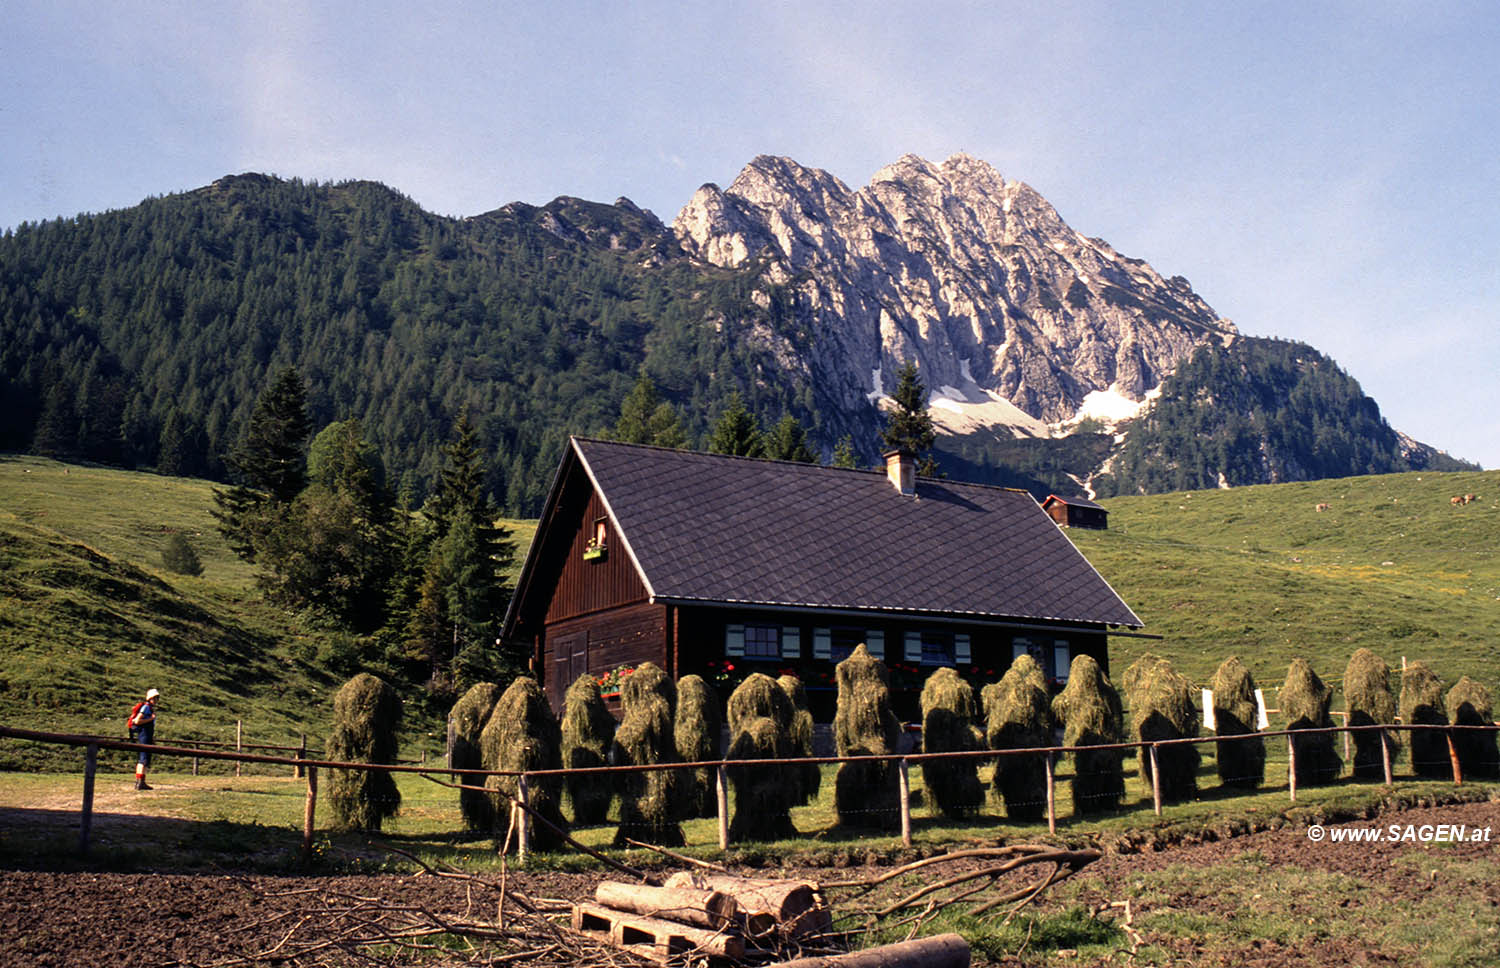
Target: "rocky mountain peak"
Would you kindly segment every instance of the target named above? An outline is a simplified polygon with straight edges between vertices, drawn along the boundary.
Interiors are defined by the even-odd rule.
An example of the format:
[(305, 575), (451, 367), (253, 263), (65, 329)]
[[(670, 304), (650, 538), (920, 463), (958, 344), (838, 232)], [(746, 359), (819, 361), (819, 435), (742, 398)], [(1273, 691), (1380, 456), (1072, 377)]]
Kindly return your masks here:
[(933, 416), (951, 434), (1004, 424), (1026, 434), (1047, 434), (1048, 426), (1086, 416), (1117, 417), (1131, 411), (1196, 345), (1236, 333), (1181, 279), (1166, 280), (1143, 261), (1125, 257), (1101, 240), (1086, 238), (1069, 227), (1045, 198), (1021, 181), (1008, 181), (987, 162), (959, 153), (938, 165), (910, 153), (876, 172), (868, 186), (856, 192), (825, 171), (772, 155), (755, 158), (726, 190), (705, 184), (676, 218), (672, 227), (685, 250), (697, 259), (729, 268), (762, 258), (764, 285), (792, 290), (800, 322), (813, 333), (811, 358), (799, 356), (844, 407), (882, 396), (888, 376), (907, 360), (915, 360), (933, 394)]

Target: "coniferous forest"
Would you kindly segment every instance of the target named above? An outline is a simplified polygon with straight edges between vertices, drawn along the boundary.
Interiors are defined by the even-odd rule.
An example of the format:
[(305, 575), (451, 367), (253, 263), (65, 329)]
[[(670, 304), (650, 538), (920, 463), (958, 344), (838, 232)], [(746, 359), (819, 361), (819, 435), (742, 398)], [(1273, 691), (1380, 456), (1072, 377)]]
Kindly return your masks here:
[(816, 436), (820, 420), (815, 392), (739, 335), (753, 325), (788, 333), (788, 315), (776, 299), (751, 302), (752, 274), (715, 271), (686, 261), (656, 218), (623, 200), (613, 206), (562, 198), (541, 209), (518, 204), (466, 220), (431, 215), (391, 189), (367, 181), (321, 185), (243, 174), (185, 194), (151, 199), (132, 209), (19, 226), (0, 240), (0, 448), (235, 481), (227, 456), (244, 435), (255, 403), (281, 369), (295, 368), (305, 383), (311, 429), (355, 418), (391, 476), (391, 486), (418, 506), (436, 485), (443, 450), (460, 412), (467, 409), (488, 470), (485, 492), (503, 512), (536, 515), (568, 434), (602, 432), (612, 425), (641, 373), (682, 417), (688, 444), (701, 440), (734, 392), (766, 424), (790, 414)]

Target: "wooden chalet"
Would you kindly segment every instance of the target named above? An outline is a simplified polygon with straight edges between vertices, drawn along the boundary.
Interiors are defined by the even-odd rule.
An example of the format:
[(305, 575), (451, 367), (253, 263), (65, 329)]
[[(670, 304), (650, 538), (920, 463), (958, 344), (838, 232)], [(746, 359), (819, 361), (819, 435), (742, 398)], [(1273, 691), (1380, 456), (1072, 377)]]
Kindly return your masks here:
[(1025, 491), (914, 477), (911, 455), (891, 453), (886, 473), (733, 457), (573, 437), (556, 474), (504, 623), (504, 640), (524, 646), (555, 708), (574, 679), (652, 661), (676, 678), (695, 672), (725, 692), (751, 671), (797, 674), (806, 684), (815, 718), (830, 720), (834, 702), (834, 665), (861, 643), (889, 665), (898, 715), (915, 718), (916, 693), (935, 666), (952, 665), (977, 684), (997, 680), (1016, 654), (1033, 653), (1056, 682), (1065, 679), (1073, 655), (1090, 653), (1108, 668), (1107, 637), (1112, 629), (1139, 629), (1141, 621)]
[(1105, 508), (1089, 500), (1082, 498), (1065, 498), (1050, 494), (1042, 503), (1043, 510), (1061, 527), (1082, 528), (1104, 530), (1108, 528), (1108, 513)]

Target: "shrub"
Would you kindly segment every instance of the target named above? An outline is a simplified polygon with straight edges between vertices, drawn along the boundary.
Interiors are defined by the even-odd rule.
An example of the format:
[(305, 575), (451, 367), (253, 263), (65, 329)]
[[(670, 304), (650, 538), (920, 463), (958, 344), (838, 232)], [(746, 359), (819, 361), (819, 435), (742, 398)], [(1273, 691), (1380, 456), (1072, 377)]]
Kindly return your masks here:
[[(777, 680), (779, 685), (788, 695), (794, 710), (791, 730), (793, 755), (797, 757), (814, 757), (814, 722), (808, 707), (805, 689), (800, 679), (790, 675), (783, 675)], [(820, 791), (822, 771), (818, 764), (804, 764), (790, 771), (797, 777), (797, 790), (794, 802), (799, 805), (806, 805), (815, 801)]]
[[(777, 681), (761, 673), (753, 673), (732, 692), (728, 705), (728, 716), (731, 740), (728, 758), (775, 760), (793, 756), (792, 726), (795, 712), (790, 698)], [(734, 807), (729, 834), (735, 841), (783, 839), (797, 836), (788, 813), (798, 794), (798, 782), (787, 782), (785, 767), (772, 763), (764, 766), (730, 768), (729, 779), (734, 795)]]
[[(836, 750), (840, 757), (882, 756), (897, 753), (901, 726), (891, 709), (887, 671), (883, 663), (870, 656), (863, 643), (836, 667), (837, 701), (834, 729)], [(895, 762), (882, 761), (840, 763), (835, 779), (835, 802), (839, 823), (843, 825), (891, 830), (900, 827), (899, 780)]]
[[(972, 687), (952, 668), (939, 668), (928, 677), (921, 694), (923, 753), (970, 751), (981, 748), (975, 736), (974, 720), (976, 713)], [(978, 777), (978, 761), (974, 759), (924, 761), (922, 767), (925, 787), (932, 796), (938, 809), (946, 818), (972, 817), (978, 813), (983, 801), (983, 788)]]
[(165, 567), (174, 573), (191, 576), (201, 575), (204, 569), (200, 559), (185, 536), (179, 532), (174, 532), (167, 539), (160, 556)]
[[(1290, 731), (1328, 728), (1333, 726), (1330, 714), (1332, 690), (1324, 684), (1305, 659), (1299, 657), (1292, 660), (1280, 694), (1280, 704)], [(1335, 748), (1335, 733), (1319, 733), (1313, 735), (1292, 737), (1292, 745), (1296, 758), (1296, 781), (1300, 787), (1329, 783), (1337, 777), (1343, 763)]]
[[(480, 682), (471, 687), (453, 706), (449, 715), (453, 736), (449, 764), (455, 769), (484, 769), (480, 741), (481, 735), (501, 694), (500, 686), (490, 682)], [(466, 830), (490, 832), (495, 827), (495, 806), (491, 796), (477, 788), (483, 786), (483, 777), (460, 777), (463, 787), (459, 792), (460, 811)]]
[[(1351, 657), (1345, 671), (1343, 689), (1346, 703), (1347, 723), (1351, 726), (1368, 726), (1394, 723), (1396, 718), (1396, 702), (1391, 690), (1389, 665), (1368, 648), (1359, 648)], [(1352, 772), (1356, 778), (1383, 780), (1385, 775), (1382, 732), (1373, 730), (1365, 730), (1352, 733), (1355, 748)]]
[[(1202, 719), (1194, 702), (1194, 688), (1188, 679), (1175, 671), (1170, 662), (1146, 653), (1129, 668), (1125, 676), (1136, 738), (1145, 742), (1157, 742), (1198, 736)], [(1192, 744), (1178, 744), (1158, 747), (1156, 760), (1160, 771), (1159, 786), (1163, 801), (1193, 800), (1197, 792), (1196, 778), (1200, 759), (1198, 748)], [(1149, 785), (1152, 781), (1151, 757), (1148, 749), (1141, 749), (1138, 755), (1141, 779)]]
[[(562, 764), (569, 769), (581, 769), (605, 766), (616, 728), (616, 722), (603, 701), (598, 682), (592, 675), (585, 673), (577, 678), (565, 693), (563, 718), (560, 725)], [(598, 825), (606, 819), (616, 784), (612, 774), (586, 774), (567, 777), (565, 784), (574, 825)]]
[[(1454, 743), (1464, 777), (1491, 778), (1500, 777), (1500, 753), (1495, 731), (1457, 730), (1454, 734)], [(1455, 726), (1492, 726), (1494, 722), (1492, 702), (1489, 689), (1465, 675), (1446, 695), (1446, 707)]]
[[(678, 680), (674, 735), (675, 749), (683, 762), (708, 761), (722, 758), (721, 746), (722, 734), (718, 700), (712, 689), (699, 675), (687, 675)], [(717, 815), (716, 770), (707, 768), (678, 772), (684, 818), (713, 817)]]
[[(481, 735), (480, 744), (486, 769), (524, 772), (561, 769), (561, 742), (560, 729), (542, 688), (533, 677), (523, 676), (515, 679), (498, 700)], [(531, 823), (530, 845), (537, 850), (559, 849), (565, 842), (558, 833), (566, 826), (560, 808), (562, 786), (560, 776), (528, 777), (527, 803), (536, 816), (545, 821)], [(496, 798), (497, 818), (510, 817), (510, 801), (518, 795), (519, 776), (490, 776), (485, 785), (503, 796)]]
[[(1211, 682), (1214, 708), (1215, 734), (1221, 738), (1216, 744), (1217, 771), (1222, 785), (1253, 790), (1263, 782), (1266, 753), (1264, 740), (1259, 734), (1255, 680), (1249, 670), (1238, 658), (1232, 656), (1219, 665)], [(1241, 739), (1221, 739), (1229, 736), (1245, 736)]]
[[(1030, 654), (1017, 657), (999, 682), (985, 687), (982, 693), (986, 717), (986, 741), (990, 749), (1008, 750), (1051, 746), (1053, 740), (1050, 707), (1045, 678), (1040, 668)], [(993, 777), (993, 791), (1003, 800), (1007, 817), (1014, 820), (1038, 820), (1046, 816), (1046, 775), (1045, 754), (1004, 756), (1000, 758)]]
[[(1443, 697), (1441, 682), (1425, 661), (1418, 660), (1409, 664), (1403, 672), (1399, 708), (1402, 723), (1414, 725), (1448, 725), (1448, 719)], [(1415, 730), (1410, 732), (1410, 753), (1413, 772), (1418, 775), (1439, 778), (1452, 776), (1445, 733), (1435, 730)]]
[[(1094, 658), (1084, 653), (1073, 657), (1067, 685), (1052, 701), (1052, 716), (1064, 729), (1064, 746), (1094, 746), (1124, 742), (1123, 714), (1119, 696)], [(1075, 774), (1072, 784), (1075, 812), (1082, 814), (1103, 812), (1117, 807), (1125, 794), (1121, 750), (1079, 751), (1074, 754)]]
[[(375, 675), (360, 673), (344, 684), (335, 695), (333, 707), (334, 724), (327, 748), (328, 756), (335, 761), (380, 764), (394, 764), (398, 751), (397, 737), (401, 718), (401, 702), (393, 688)], [(336, 828), (378, 832), (384, 820), (398, 812), (402, 800), (393, 776), (389, 771), (364, 770), (332, 770), (330, 798)]]
[[(615, 765), (646, 765), (679, 762), (676, 752), (674, 712), (676, 701), (675, 687), (664, 671), (651, 662), (642, 664), (623, 681), (621, 693), (622, 719), (615, 735), (610, 758)], [(655, 770), (620, 774), (620, 824), (614, 842), (615, 846), (624, 846), (628, 838), (664, 846), (682, 846), (685, 840), (678, 822), (680, 815), (679, 781), (674, 770)]]

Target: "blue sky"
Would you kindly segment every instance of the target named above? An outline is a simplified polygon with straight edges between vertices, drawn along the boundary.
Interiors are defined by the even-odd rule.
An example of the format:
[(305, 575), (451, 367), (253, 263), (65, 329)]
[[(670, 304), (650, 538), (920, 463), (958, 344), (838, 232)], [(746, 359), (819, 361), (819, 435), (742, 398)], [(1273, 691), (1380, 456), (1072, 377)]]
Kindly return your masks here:
[(668, 221), (704, 181), (726, 185), (755, 154), (783, 154), (861, 187), (881, 167), (909, 151), (937, 161), (964, 150), (1042, 192), (1073, 227), (1192, 285), (1246, 333), (1304, 340), (1333, 357), (1375, 397), (1393, 426), (1462, 457), (1500, 468), (1500, 339), (1500, 17), (1483, 2), (1233, 3), (1006, 2), (470, 3), (108, 3), (19, 0), (8, 5), (0, 63), (0, 225), (127, 206), (245, 170), (322, 180), (379, 179), (440, 214), (472, 215), (518, 200), (541, 204), (562, 193), (606, 202), (624, 194)]

